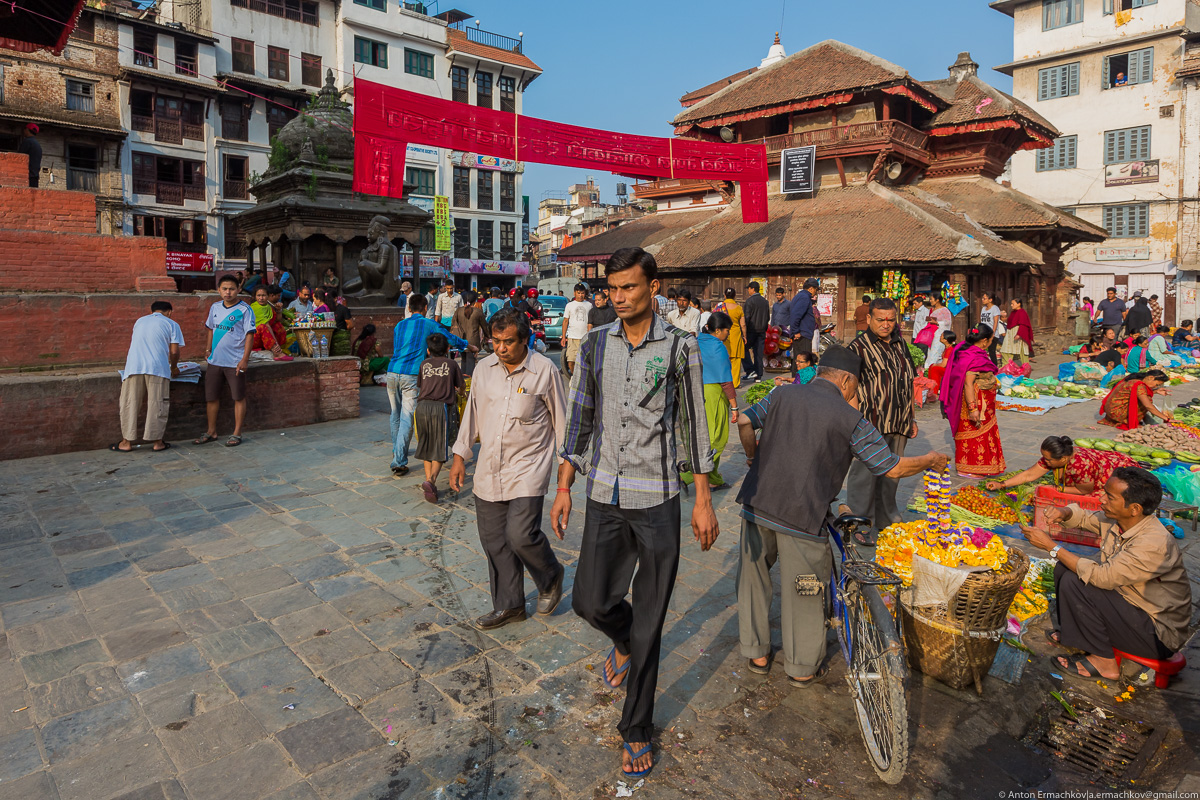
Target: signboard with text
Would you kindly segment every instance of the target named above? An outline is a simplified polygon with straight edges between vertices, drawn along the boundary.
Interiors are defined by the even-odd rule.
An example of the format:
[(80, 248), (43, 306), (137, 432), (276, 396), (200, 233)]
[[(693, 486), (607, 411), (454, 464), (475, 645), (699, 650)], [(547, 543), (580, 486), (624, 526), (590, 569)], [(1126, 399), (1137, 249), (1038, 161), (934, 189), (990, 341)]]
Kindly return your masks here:
[(1110, 187), (1131, 185), (1147, 183), (1155, 183), (1159, 182), (1160, 164), (1159, 160), (1152, 160), (1108, 165), (1105, 168), (1105, 186)]
[(815, 189), (816, 146), (806, 146), (804, 147), (784, 149), (781, 153), (781, 192), (786, 194), (791, 193), (813, 193)]
[(452, 268), (454, 273), (463, 274), (526, 275), (531, 271), (528, 262), (503, 261), (497, 260), (454, 259)]
[(524, 173), (524, 163), (512, 160), (478, 154), (470, 152), (452, 151), (450, 158), (452, 165), (463, 167), (520, 173)]
[(439, 251), (449, 251), (452, 247), (452, 227), (450, 221), (449, 197), (444, 195), (436, 195), (433, 200), (433, 209), (435, 232), (435, 249)]
[(1127, 247), (1096, 247), (1095, 252), (1097, 261), (1149, 260), (1150, 256), (1149, 246), (1129, 246)]
[(166, 251), (166, 271), (171, 272), (203, 272), (212, 273), (214, 268), (214, 255), (207, 253), (201, 253), (174, 251)]

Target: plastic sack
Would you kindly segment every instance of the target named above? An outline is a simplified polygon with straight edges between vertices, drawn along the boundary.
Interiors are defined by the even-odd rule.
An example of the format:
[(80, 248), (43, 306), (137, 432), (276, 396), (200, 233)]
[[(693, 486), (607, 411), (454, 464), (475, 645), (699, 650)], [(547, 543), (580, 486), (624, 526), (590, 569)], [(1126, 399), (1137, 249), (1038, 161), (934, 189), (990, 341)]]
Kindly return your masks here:
[(1003, 375), (1010, 375), (1024, 377), (1029, 376), (1033, 370), (1029, 364), (1019, 365), (1015, 360), (1011, 360), (999, 369), (999, 373)]
[(1105, 375), (1101, 380), (1100, 386), (1107, 388), (1116, 383), (1127, 374), (1125, 368), (1122, 366), (1117, 366)]
[(1196, 480), (1195, 474), (1190, 471), (1190, 467), (1181, 465), (1175, 465), (1161, 468), (1153, 472), (1160, 480), (1165, 490), (1170, 493), (1177, 502), (1188, 504), (1196, 504), (1200, 499), (1200, 481)]
[(1037, 386), (1046, 386), (1057, 387), (1061, 381), (1050, 376), (1046, 376), (1041, 378), (1025, 381)]
[(1058, 370), (1058, 379), (1061, 381), (1067, 381), (1074, 380), (1077, 369), (1081, 366), (1079, 362), (1067, 362), (1059, 365)]
[(1090, 381), (1101, 381), (1106, 377), (1107, 373), (1103, 366), (1099, 364), (1088, 362), (1077, 364), (1077, 369), (1075, 375), (1075, 382)]
[(1007, 374), (1000, 374), (998, 377), (998, 381), (1003, 389), (1010, 389), (1015, 385), (1022, 383), (1023, 379), (1019, 377)]

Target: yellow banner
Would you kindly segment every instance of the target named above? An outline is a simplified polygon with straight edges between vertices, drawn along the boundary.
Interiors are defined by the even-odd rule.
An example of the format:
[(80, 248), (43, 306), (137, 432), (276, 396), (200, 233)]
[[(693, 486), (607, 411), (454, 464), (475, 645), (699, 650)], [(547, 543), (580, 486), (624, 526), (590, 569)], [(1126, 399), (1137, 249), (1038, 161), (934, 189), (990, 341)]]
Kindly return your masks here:
[(452, 250), (452, 228), (450, 224), (449, 203), (449, 196), (435, 195), (433, 209), (435, 232), (435, 250), (446, 252)]

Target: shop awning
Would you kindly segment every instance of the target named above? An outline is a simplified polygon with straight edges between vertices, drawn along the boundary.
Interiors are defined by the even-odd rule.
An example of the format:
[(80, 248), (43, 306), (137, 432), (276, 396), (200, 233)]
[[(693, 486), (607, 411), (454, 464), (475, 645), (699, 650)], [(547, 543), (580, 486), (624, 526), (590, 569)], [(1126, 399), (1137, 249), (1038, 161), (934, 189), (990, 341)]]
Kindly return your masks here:
[(40, 49), (46, 49), (56, 55), (61, 54), (78, 20), (86, 0), (38, 0), (19, 4), (0, 3), (0, 47), (21, 52), (34, 52)]

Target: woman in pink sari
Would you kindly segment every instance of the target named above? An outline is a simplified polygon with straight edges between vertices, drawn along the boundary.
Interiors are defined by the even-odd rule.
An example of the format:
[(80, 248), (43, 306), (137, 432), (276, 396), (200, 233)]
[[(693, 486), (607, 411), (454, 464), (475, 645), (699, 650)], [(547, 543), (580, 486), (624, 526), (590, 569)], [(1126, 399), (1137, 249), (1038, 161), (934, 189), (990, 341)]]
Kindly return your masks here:
[(997, 368), (988, 355), (988, 348), (992, 342), (993, 332), (985, 323), (968, 332), (965, 341), (954, 348), (949, 358), (939, 393), (943, 414), (949, 421), (955, 443), (955, 464), (958, 475), (970, 477), (990, 477), (1005, 472), (1005, 462), (996, 417)]
[(1020, 365), (1033, 357), (1033, 333), (1030, 319), (1023, 307), (1022, 301), (1014, 298), (1010, 302), (1011, 309), (1006, 318), (1007, 332), (1000, 350), (1000, 354), (1009, 356), (1010, 360), (1014, 360)]

